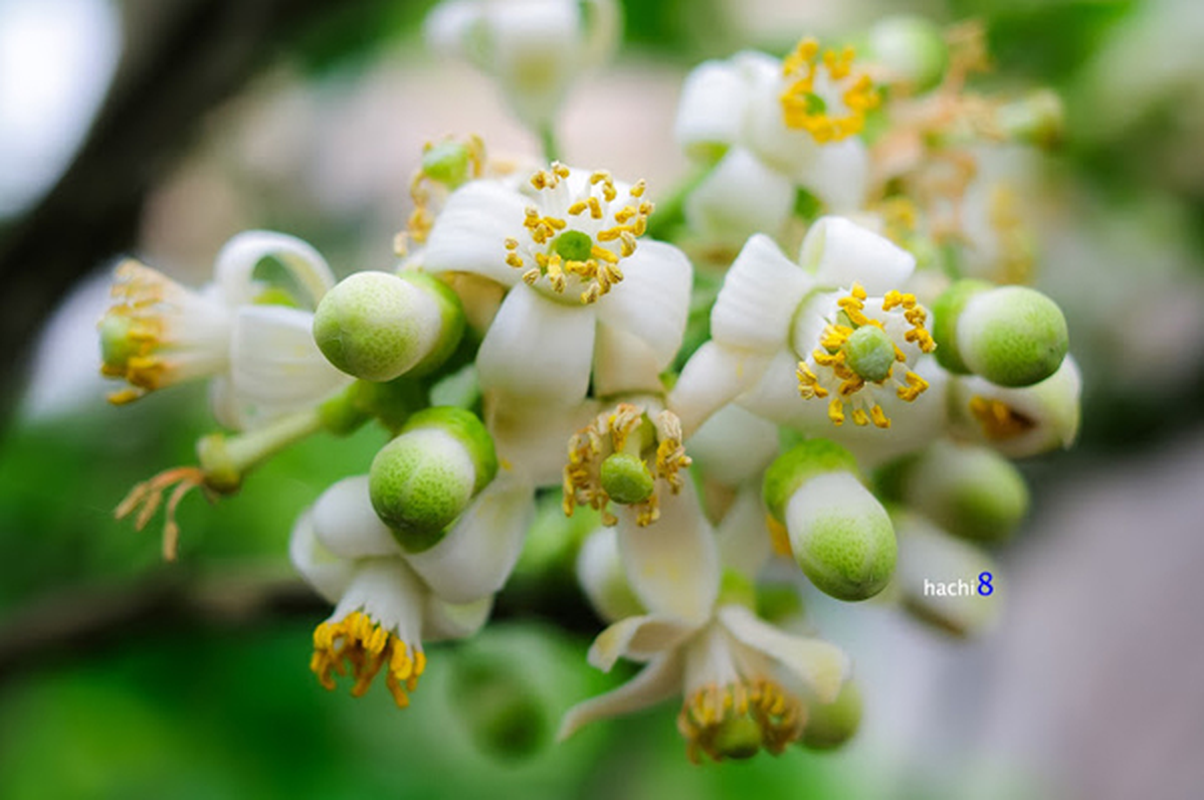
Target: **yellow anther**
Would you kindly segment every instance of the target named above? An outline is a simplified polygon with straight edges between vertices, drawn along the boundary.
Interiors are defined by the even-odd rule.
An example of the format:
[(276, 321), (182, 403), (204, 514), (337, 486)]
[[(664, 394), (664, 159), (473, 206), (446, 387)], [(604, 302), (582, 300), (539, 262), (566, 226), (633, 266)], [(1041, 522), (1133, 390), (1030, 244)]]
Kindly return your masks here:
[(969, 410), (979, 423), (985, 437), (992, 441), (1006, 441), (1020, 436), (1035, 428), (1037, 424), (1034, 420), (1001, 401), (974, 395), (969, 402)]
[(409, 703), (408, 693), (416, 690), (419, 678), (425, 670), (426, 660), (424, 651), (411, 651), (410, 647), (394, 634), (385, 629), (361, 611), (353, 611), (341, 620), (322, 623), (313, 631), (314, 650), (310, 666), (323, 687), (333, 691), (335, 687), (334, 675), (344, 676), (349, 672), (354, 682), (351, 690), (352, 696), (359, 697), (366, 693), (378, 673), (387, 666), (385, 683), (398, 708), (405, 708)]
[(679, 731), (687, 743), (687, 756), (697, 764), (703, 754), (718, 762), (734, 754), (726, 750), (722, 734), (727, 725), (745, 718), (752, 721), (758, 730), (759, 747), (778, 755), (801, 736), (805, 721), (805, 714), (800, 700), (769, 679), (759, 678), (746, 682), (742, 680), (723, 686), (708, 684), (684, 700), (677, 722)]
[(841, 399), (835, 397), (829, 402), (828, 413), (829, 419), (837, 426), (843, 424), (844, 418), (843, 403)]
[(887, 429), (891, 427), (891, 422), (880, 405), (874, 404), (871, 408), (871, 416), (873, 421), (876, 426), (883, 429)]
[[(820, 144), (838, 141), (858, 133), (864, 128), (866, 113), (879, 105), (880, 98), (868, 74), (852, 75), (852, 66), (855, 56), (853, 48), (847, 47), (839, 53), (828, 49), (819, 59), (819, 44), (813, 39), (805, 39), (783, 60), (783, 77), (790, 82), (780, 96), (784, 122), (787, 127), (807, 131)], [(817, 74), (821, 68), (828, 72), (827, 80), (838, 85), (841, 93), (839, 98), (847, 113), (835, 113), (829, 106), (836, 98), (823, 98), (815, 93)]]

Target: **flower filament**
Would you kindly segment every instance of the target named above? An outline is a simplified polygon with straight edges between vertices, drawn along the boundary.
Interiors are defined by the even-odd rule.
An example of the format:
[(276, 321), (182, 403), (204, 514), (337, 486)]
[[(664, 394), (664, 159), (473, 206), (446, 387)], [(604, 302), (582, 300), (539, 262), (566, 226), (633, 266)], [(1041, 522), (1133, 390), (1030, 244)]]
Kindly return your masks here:
[(759, 678), (750, 682), (740, 681), (724, 685), (710, 684), (699, 689), (686, 699), (677, 718), (677, 729), (687, 741), (687, 755), (695, 763), (699, 763), (701, 752), (718, 762), (725, 758), (744, 759), (754, 755), (762, 748), (777, 756), (802, 735), (806, 717), (802, 703), (773, 680)]
[(396, 635), (374, 621), (363, 611), (353, 611), (341, 620), (323, 622), (314, 630), (314, 650), (310, 667), (324, 688), (332, 691), (335, 687), (334, 675), (345, 676), (349, 670), (354, 682), (350, 693), (356, 698), (363, 696), (381, 669), (386, 669), (385, 683), (397, 706), (402, 709), (409, 705), (409, 693), (415, 691), (426, 664), (424, 650), (410, 647)]
[[(668, 410), (661, 411), (654, 421), (649, 420), (643, 408), (629, 403), (623, 403), (597, 417), (590, 425), (574, 434), (568, 445), (568, 460), (563, 473), (563, 510), (570, 517), (576, 506), (589, 506), (601, 512), (603, 525), (614, 525), (619, 520), (607, 509), (611, 500), (632, 505), (637, 511), (637, 524), (642, 527), (653, 524), (660, 516), (658, 484), (663, 481), (674, 495), (684, 486), (683, 470), (692, 463), (682, 444), (683, 435), (680, 420)], [(620, 485), (629, 485), (635, 481), (619, 482), (608, 478), (606, 467), (617, 463), (632, 463), (643, 472), (652, 488), (639, 499), (623, 496)]]
[(864, 129), (866, 113), (879, 106), (880, 97), (869, 75), (862, 73), (853, 74), (854, 48), (846, 47), (839, 52), (827, 48), (821, 55), (818, 41), (807, 37), (783, 60), (782, 75), (789, 83), (780, 96), (784, 123), (789, 128), (806, 131), (820, 144), (836, 142), (860, 133)]
[(818, 344), (807, 360), (799, 362), (797, 373), (800, 395), (807, 400), (828, 398), (828, 417), (837, 427), (846, 421), (846, 407), (855, 425), (865, 426), (872, 422), (877, 428), (888, 429), (892, 424), (880, 403), (873, 399), (876, 389), (893, 385), (897, 398), (913, 403), (928, 387), (928, 383), (908, 367), (909, 356), (895, 339), (922, 353), (931, 353), (937, 346), (925, 326), (927, 313), (918, 303), (914, 295), (892, 290), (880, 299), (881, 319), (866, 315), (867, 293), (860, 284), (854, 283), (849, 294), (836, 300), (838, 311), (823, 329)]
[[(645, 199), (646, 186), (642, 180), (630, 187), (621, 201), (619, 189), (608, 172), (596, 171), (583, 181), (565, 166), (557, 162), (548, 169), (537, 172), (529, 182), (536, 192), (537, 204), (526, 206), (523, 226), (526, 231), (525, 241), (511, 236), (505, 240), (506, 263), (513, 268), (523, 270), (523, 280), (534, 287), (543, 277), (554, 294), (562, 295), (571, 287), (579, 290), (582, 304), (594, 303), (624, 278), (619, 263), (636, 252), (637, 238), (646, 232), (648, 218), (653, 210), (653, 204)], [(582, 185), (571, 188), (570, 183)]]

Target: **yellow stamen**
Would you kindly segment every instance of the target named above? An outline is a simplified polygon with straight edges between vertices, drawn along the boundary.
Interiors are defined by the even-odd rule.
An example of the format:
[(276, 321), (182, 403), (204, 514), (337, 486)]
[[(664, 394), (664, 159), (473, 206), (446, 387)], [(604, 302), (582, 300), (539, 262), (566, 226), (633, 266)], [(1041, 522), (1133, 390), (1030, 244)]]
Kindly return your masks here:
[(339, 621), (322, 623), (314, 631), (314, 650), (310, 667), (324, 688), (332, 691), (335, 687), (334, 675), (347, 676), (349, 667), (354, 683), (351, 690), (353, 696), (360, 697), (364, 695), (381, 669), (387, 667), (385, 683), (397, 706), (402, 709), (409, 705), (408, 692), (415, 691), (426, 666), (425, 653), (421, 650), (411, 651), (410, 647), (397, 636), (385, 629), (361, 611), (354, 611)]
[[(780, 96), (784, 122), (787, 127), (808, 132), (818, 144), (840, 141), (863, 131), (866, 113), (879, 106), (880, 96), (867, 74), (852, 75), (855, 50), (848, 46), (838, 53), (829, 49), (821, 55), (818, 41), (809, 38), (801, 41), (783, 61), (783, 75), (790, 83)], [(830, 114), (824, 99), (815, 93), (817, 76), (820, 69), (826, 70), (829, 82), (840, 85), (841, 94), (840, 99), (847, 110), (846, 114)]]
[(200, 488), (211, 503), (216, 499), (217, 493), (207, 485), (205, 473), (199, 467), (178, 467), (166, 471), (144, 482), (135, 485), (113, 512), (118, 521), (137, 511), (135, 518), (135, 529), (141, 531), (149, 522), (162, 503), (163, 497), (169, 488), (174, 487), (166, 503), (162, 543), (162, 554), (165, 561), (175, 561), (178, 553), (179, 527), (175, 519), (176, 510), (184, 497), (193, 489)]
[[(547, 213), (537, 205), (525, 208), (523, 224), (528, 233), (530, 244), (526, 246), (513, 237), (506, 240), (507, 255), (506, 262), (511, 267), (525, 270), (523, 280), (534, 286), (546, 275), (552, 292), (563, 295), (569, 288), (568, 276), (572, 276), (581, 286), (580, 300), (584, 304), (595, 302), (623, 279), (624, 275), (618, 264), (635, 252), (638, 237), (647, 230), (647, 217), (653, 212), (653, 205), (642, 199), (647, 186), (641, 181), (633, 186), (621, 206), (614, 207), (620, 200), (617, 186), (607, 171), (596, 171), (589, 176), (586, 196), (575, 199), (564, 208), (563, 216)], [(552, 192), (570, 175), (569, 169), (555, 162), (550, 169), (537, 172), (530, 180), (531, 186), (541, 192)], [(582, 218), (587, 212), (589, 218), (575, 224), (596, 232), (589, 234), (569, 225), (569, 220)], [(558, 246), (565, 259), (556, 261), (553, 253)], [(540, 205), (563, 201), (540, 198)], [(537, 269), (527, 266), (534, 259)], [(598, 221), (606, 227), (596, 228)]]
[(745, 718), (753, 723), (759, 734), (759, 747), (777, 756), (801, 736), (806, 719), (804, 707), (797, 697), (772, 680), (761, 678), (747, 683), (742, 682), (719, 686), (712, 684), (698, 690), (684, 701), (677, 719), (678, 730), (687, 741), (687, 756), (695, 763), (699, 763), (703, 753), (716, 762), (737, 754), (724, 750), (721, 735), (726, 724)]
[(986, 438), (992, 441), (1005, 441), (1021, 436), (1037, 426), (1037, 422), (1001, 401), (974, 395), (969, 402), (969, 410), (979, 423)]

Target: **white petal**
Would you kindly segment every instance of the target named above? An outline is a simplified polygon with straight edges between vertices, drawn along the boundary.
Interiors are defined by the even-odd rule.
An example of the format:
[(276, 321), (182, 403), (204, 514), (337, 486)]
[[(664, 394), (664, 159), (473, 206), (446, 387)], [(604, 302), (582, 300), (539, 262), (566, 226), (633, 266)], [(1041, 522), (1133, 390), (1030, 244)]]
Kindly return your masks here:
[(358, 561), (351, 583), (332, 616), (331, 620), (341, 620), (354, 611), (361, 610), (382, 627), (393, 632), (410, 647), (421, 650), (422, 622), (427, 592), (421, 581), (400, 558), (370, 558)]
[(451, 271), (477, 274), (507, 286), (513, 285), (521, 279), (521, 271), (506, 264), (505, 239), (527, 235), (523, 223), (527, 201), (516, 192), (496, 182), (482, 180), (470, 182), (453, 192), (438, 217), (428, 239), (423, 259), (424, 269), (433, 272)]
[(581, 703), (570, 709), (563, 718), (557, 737), (559, 741), (564, 741), (585, 725), (596, 721), (634, 712), (665, 701), (681, 692), (682, 666), (680, 657), (675, 653), (650, 663), (636, 677), (614, 690)]
[(850, 214), (858, 211), (864, 206), (868, 189), (870, 164), (867, 148), (859, 137), (851, 137), (839, 142), (831, 143), (823, 147), (815, 161), (806, 167), (798, 181), (823, 202), (828, 211), (835, 214)]
[(289, 543), (289, 555), (294, 566), (304, 579), (325, 599), (332, 604), (336, 604), (349, 586), (353, 572), (353, 562), (339, 558), (324, 547), (314, 534), (312, 512), (307, 510), (299, 518), (294, 526)]
[(768, 420), (813, 436), (832, 439), (850, 450), (857, 458), (862, 467), (868, 468), (920, 447), (944, 431), (947, 418), (946, 392), (948, 374), (930, 357), (921, 358), (913, 370), (929, 383), (929, 389), (911, 403), (900, 400), (892, 391), (881, 392), (876, 396), (893, 425), (886, 431), (871, 425), (862, 427), (847, 422), (836, 427), (827, 416), (827, 399), (804, 400), (799, 394), (796, 371), (798, 360), (792, 353), (782, 352), (767, 368), (761, 381), (752, 389), (737, 400), (740, 406)]
[(661, 498), (661, 515), (658, 521), (647, 527), (638, 527), (634, 512), (625, 507), (620, 509), (617, 533), (624, 566), (633, 590), (650, 613), (680, 617), (690, 623), (700, 623), (708, 618), (719, 590), (719, 559), (713, 532), (703, 513), (691, 479), (688, 475), (678, 495), (668, 494)]
[[(1080, 420), (1081, 377), (1076, 362), (1068, 355), (1056, 373), (1035, 385), (1019, 388), (1000, 387), (977, 376), (958, 377), (950, 383), (950, 400), (954, 407), (953, 420), (960, 435), (985, 444), (1012, 458), (1023, 458), (1063, 447), (1069, 447), (1077, 437)], [(1031, 423), (1031, 427), (1008, 438), (990, 438), (968, 408), (974, 397), (1001, 402)]]
[(760, 483), (753, 483), (741, 490), (732, 506), (721, 521), (716, 532), (717, 541), (723, 567), (733, 570), (751, 580), (755, 580), (771, 553), (770, 533), (766, 525), (766, 510), (761, 498)]
[(796, 189), (787, 177), (767, 166), (746, 149), (732, 148), (689, 196), (684, 211), (689, 227), (707, 241), (738, 247), (752, 234), (761, 233), (776, 236), (781, 232), (794, 207)]
[(817, 285), (830, 288), (849, 288), (855, 282), (860, 283), (870, 295), (880, 296), (893, 289), (899, 289), (910, 277), (915, 267), (914, 257), (885, 238), (843, 217), (827, 216), (815, 221), (802, 244), (799, 260), (804, 268), (814, 273)]
[(426, 582), (434, 593), (444, 600), (459, 604), (471, 602), (496, 593), (506, 581), (520, 553), (526, 532), (534, 516), (533, 489), (525, 482), (500, 475), (479, 494), (438, 544), (423, 553), (405, 555), (411, 566)]
[(689, 437), (715, 412), (742, 394), (760, 379), (771, 360), (769, 355), (742, 349), (727, 347), (709, 340), (690, 357), (668, 398), (668, 408), (680, 417), (685, 435)]
[(354, 559), (377, 556), (396, 556), (401, 554), (401, 550), (388, 527), (378, 517), (371, 503), (369, 491), (369, 479), (366, 474), (343, 479), (330, 487), (320, 496), (312, 511), (314, 532), (320, 542), (331, 552), (343, 558)]
[(235, 236), (226, 243), (218, 254), (215, 264), (215, 276), (227, 305), (235, 307), (253, 302), (259, 290), (253, 275), (256, 266), (265, 258), (274, 258), (286, 268), (299, 285), (307, 291), (314, 306), (335, 283), (334, 277), (324, 258), (311, 246), (298, 238), (283, 234), (265, 231), (246, 231)]
[(630, 393), (649, 393), (660, 394), (664, 388), (660, 376), (664, 370), (664, 366), (651, 346), (643, 340), (625, 330), (600, 322), (597, 326), (593, 370), (593, 390), (595, 395), (603, 397)]
[(767, 655), (794, 674), (813, 691), (820, 702), (827, 703), (835, 699), (844, 681), (849, 677), (851, 666), (848, 656), (838, 647), (822, 640), (790, 635), (759, 619), (746, 607), (729, 604), (718, 610), (719, 618), (733, 636), (743, 643)]
[(600, 527), (587, 536), (578, 553), (575, 570), (579, 585), (597, 614), (609, 624), (626, 618), (644, 615), (646, 611), (635, 596), (623, 570), (616, 533), (613, 527)]
[(675, 124), (675, 137), (688, 156), (702, 160), (720, 149), (736, 142), (740, 136), (747, 99), (748, 85), (742, 72), (733, 62), (707, 61), (691, 71), (684, 82)]
[(279, 306), (252, 305), (240, 308), (236, 316), (230, 347), (231, 387), (236, 410), (243, 427), (258, 427), (285, 414), (311, 407), (351, 383), (352, 379), (332, 366), (317, 347), (312, 334), (313, 313)]
[(493, 596), (488, 596), (467, 604), (451, 604), (433, 595), (427, 597), (423, 621), (423, 639), (428, 642), (463, 639), (475, 635), (487, 622), (493, 606)]
[(678, 248), (661, 242), (646, 240), (639, 243), (637, 250), (620, 264), (625, 279), (597, 302), (598, 319), (618, 329), (631, 333), (651, 347), (662, 370), (668, 366), (680, 348), (688, 316), (692, 281), (692, 268), (689, 261)]
[(777, 426), (735, 405), (729, 405), (716, 412), (686, 443), (687, 451), (706, 478), (728, 486), (736, 486), (759, 475), (780, 452), (779, 433)]
[(758, 234), (748, 240), (726, 275), (711, 316), (712, 339), (720, 344), (770, 354), (787, 343), (792, 319), (801, 301), (813, 285), (813, 279), (796, 264), (785, 257), (769, 237)]
[(560, 486), (567, 455), (567, 443), (574, 433), (586, 426), (599, 412), (597, 401), (589, 400), (569, 406), (555, 406), (521, 400), (495, 392), (485, 398), (486, 424), (495, 444), (501, 470), (521, 477), (536, 487)]
[(771, 73), (761, 73), (750, 90), (742, 142), (773, 168), (787, 176), (802, 176), (810, 166), (819, 156), (824, 146), (818, 144), (808, 131), (789, 129), (785, 124), (780, 97), (783, 86), (779, 67)]
[(478, 351), (477, 366), (482, 389), (486, 392), (497, 391), (540, 404), (570, 405), (584, 399), (588, 387), (593, 357), (596, 320), (595, 310), (587, 305), (568, 305), (549, 299), (524, 284), (518, 284), (509, 292)]
[(423, 25), (423, 33), (428, 47), (437, 52), (449, 56), (468, 57), (465, 46), (474, 40), (469, 34), (474, 26), (479, 25), (481, 20), (481, 4), (469, 0), (445, 0), (436, 5), (427, 16)]
[(597, 669), (608, 673), (620, 657), (635, 661), (648, 661), (675, 649), (698, 630), (698, 626), (670, 616), (644, 615), (625, 619), (610, 626), (596, 638), (588, 654), (588, 662)]

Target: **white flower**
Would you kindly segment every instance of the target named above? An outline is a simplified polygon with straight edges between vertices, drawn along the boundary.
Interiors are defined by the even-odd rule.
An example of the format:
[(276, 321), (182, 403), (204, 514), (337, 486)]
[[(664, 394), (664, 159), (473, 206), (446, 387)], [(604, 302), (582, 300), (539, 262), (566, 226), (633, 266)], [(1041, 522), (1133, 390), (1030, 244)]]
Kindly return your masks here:
[(424, 642), (471, 636), (485, 623), (492, 605), (492, 597), (501, 587), (517, 559), (533, 508), (529, 486), (500, 478), (485, 488), (437, 545), (419, 554), (405, 553), (371, 506), (367, 476), (346, 479), (332, 486), (296, 524), (289, 546), (293, 564), (319, 593), (337, 606), (332, 616), (315, 630), (312, 669), (326, 688), (334, 689), (334, 677), (349, 669), (355, 682), (351, 692), (357, 697), (366, 692), (377, 673), (384, 669), (386, 685), (400, 708), (406, 706), (426, 666)]
[(608, 173), (573, 170), (554, 163), (550, 170), (537, 172), (519, 191), (491, 181), (473, 181), (453, 193), (431, 232), (423, 263), (427, 270), (476, 273), (510, 288), (481, 345), (476, 364), (483, 393), (504, 396), (507, 402), (533, 407), (563, 409), (580, 405), (593, 377), (595, 394), (661, 389), (658, 375), (670, 364), (681, 343), (687, 317), (692, 271), (686, 256), (670, 245), (640, 239), (652, 210), (642, 182), (629, 186), (615, 182)]
[(686, 78), (675, 127), (678, 141), (692, 158), (719, 162), (687, 200), (685, 211), (692, 228), (710, 238), (737, 246), (756, 231), (775, 236), (792, 213), (800, 188), (820, 199), (831, 213), (852, 213), (864, 204), (869, 179), (869, 157), (858, 135), (864, 126), (866, 112), (877, 106), (878, 96), (867, 75), (853, 70), (853, 51), (821, 51), (815, 40), (805, 40), (782, 62), (758, 52), (743, 52), (726, 61), (705, 61)]
[(100, 323), (104, 375), (124, 379), (131, 386), (110, 396), (112, 403), (129, 403), (154, 390), (190, 380), (211, 377), (214, 412), (222, 423), (237, 429), (256, 427), (290, 412), (309, 407), (348, 383), (349, 379), (327, 363), (312, 338), (312, 310), (268, 304), (277, 292), (253, 275), (258, 264), (268, 257), (280, 262), (305, 297), (287, 298), (314, 307), (335, 281), (323, 257), (305, 242), (282, 234), (252, 231), (238, 234), (225, 245), (215, 261), (215, 282), (198, 291), (186, 288), (157, 271), (130, 259), (120, 264), (112, 291), (114, 302)]
[(702, 752), (715, 759), (748, 757), (762, 748), (776, 754), (800, 736), (806, 721), (807, 702), (832, 702), (850, 671), (846, 654), (827, 642), (787, 634), (758, 619), (746, 606), (720, 598), (719, 561), (715, 539), (691, 488), (665, 500), (661, 522), (652, 530), (638, 528), (628, 511), (616, 531), (631, 587), (650, 613), (617, 622), (601, 634), (589, 651), (592, 665), (608, 671), (621, 656), (647, 664), (637, 677), (617, 689), (576, 706), (565, 715), (559, 736), (564, 739), (589, 722), (639, 710), (679, 694), (684, 698), (677, 726), (687, 741), (689, 755), (697, 762)]
[(512, 109), (523, 122), (536, 130), (549, 126), (575, 80), (584, 72), (601, 64), (611, 55), (621, 32), (621, 9), (615, 0), (453, 0), (439, 4), (428, 17), (424, 31), (431, 48), (464, 57), (498, 80)]
[[(907, 429), (904, 436), (892, 436), (890, 446), (906, 448), (932, 434), (943, 420), (938, 403), (915, 403), (934, 382), (943, 382), (943, 373), (922, 356), (935, 347), (926, 328), (927, 314), (912, 294), (900, 291), (914, 272), (914, 258), (885, 239), (842, 217), (824, 217), (814, 223), (803, 243), (799, 263), (791, 262), (764, 234), (751, 237), (729, 270), (711, 315), (712, 342), (703, 346), (689, 361), (669, 398), (669, 408), (681, 417), (687, 436), (721, 406), (735, 400), (747, 409), (774, 422), (835, 439), (855, 449), (857, 442), (874, 442), (848, 429), (890, 428), (892, 418), (899, 416)], [(883, 438), (872, 446), (887, 447), (886, 431), (877, 431)], [(912, 407), (929, 405), (923, 412)]]

